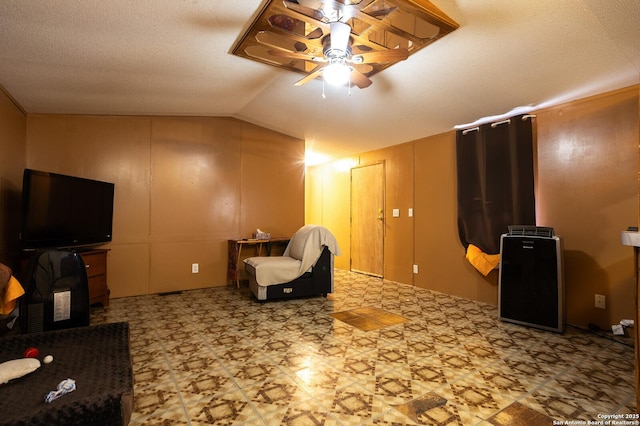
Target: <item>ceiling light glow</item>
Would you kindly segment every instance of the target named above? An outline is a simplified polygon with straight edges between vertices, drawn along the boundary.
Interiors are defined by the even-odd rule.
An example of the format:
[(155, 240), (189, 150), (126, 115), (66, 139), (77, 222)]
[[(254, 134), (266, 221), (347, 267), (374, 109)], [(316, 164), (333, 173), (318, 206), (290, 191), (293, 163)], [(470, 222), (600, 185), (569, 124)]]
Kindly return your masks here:
[(307, 149), (305, 153), (305, 166), (313, 166), (321, 164), (326, 162), (330, 160), (329, 156), (325, 154), (320, 153), (312, 151)]
[(349, 81), (350, 73), (350, 68), (342, 61), (332, 61), (323, 71), (323, 77), (326, 83), (336, 86), (341, 86), (345, 84)]

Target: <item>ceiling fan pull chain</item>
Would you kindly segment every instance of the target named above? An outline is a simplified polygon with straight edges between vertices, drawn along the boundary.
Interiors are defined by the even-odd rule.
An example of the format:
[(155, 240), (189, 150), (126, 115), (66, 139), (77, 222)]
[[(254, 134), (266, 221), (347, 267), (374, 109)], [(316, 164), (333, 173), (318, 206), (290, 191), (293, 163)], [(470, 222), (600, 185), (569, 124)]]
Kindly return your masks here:
[(325, 82), (323, 77), (322, 82), (322, 98), (324, 99), (326, 98), (325, 93)]

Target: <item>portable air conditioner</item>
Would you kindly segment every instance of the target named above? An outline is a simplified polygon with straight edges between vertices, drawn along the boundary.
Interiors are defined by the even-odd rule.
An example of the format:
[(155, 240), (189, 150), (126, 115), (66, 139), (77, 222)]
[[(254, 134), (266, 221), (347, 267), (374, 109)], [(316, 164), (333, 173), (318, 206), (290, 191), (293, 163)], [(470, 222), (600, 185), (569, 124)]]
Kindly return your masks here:
[(546, 227), (524, 226), (511, 226), (508, 234), (502, 234), (500, 242), (499, 303), (499, 316), (501, 320), (556, 332), (563, 332), (566, 323), (562, 242), (560, 237), (553, 235), (553, 229)]

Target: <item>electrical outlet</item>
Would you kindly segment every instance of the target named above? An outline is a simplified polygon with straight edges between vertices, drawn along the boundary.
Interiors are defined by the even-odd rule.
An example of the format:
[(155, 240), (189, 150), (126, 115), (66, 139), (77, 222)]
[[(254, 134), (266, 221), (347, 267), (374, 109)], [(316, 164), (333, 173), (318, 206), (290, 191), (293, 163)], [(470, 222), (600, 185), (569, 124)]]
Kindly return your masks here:
[(194, 273), (194, 274), (199, 272), (199, 264), (197, 263), (193, 263), (192, 266), (192, 273)]
[(415, 264), (413, 266), (413, 272), (414, 274), (418, 274), (418, 266), (419, 265)]
[(606, 309), (605, 297), (604, 295), (596, 294), (595, 295), (595, 307), (598, 308), (602, 309)]

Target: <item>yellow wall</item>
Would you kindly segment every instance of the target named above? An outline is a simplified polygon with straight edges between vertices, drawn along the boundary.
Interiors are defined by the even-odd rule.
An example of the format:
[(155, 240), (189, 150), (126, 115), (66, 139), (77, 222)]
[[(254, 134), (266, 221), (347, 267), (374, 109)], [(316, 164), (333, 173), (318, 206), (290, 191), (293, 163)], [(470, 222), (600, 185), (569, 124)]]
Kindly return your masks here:
[[(45, 115), (32, 114), (27, 119), (26, 155), (28, 168), (115, 182), (115, 198), (113, 240), (108, 246), (108, 283), (112, 297), (135, 295), (226, 285), (227, 239), (249, 238), (257, 227), (276, 236), (289, 236), (304, 223), (304, 141), (231, 118), (145, 117)], [(191, 274), (191, 263), (199, 263), (199, 274)]]
[[(637, 187), (639, 127), (638, 86), (570, 103), (536, 112), (537, 140), (537, 204), (539, 225), (553, 226), (564, 241), (568, 322), (583, 326), (594, 323), (605, 329), (625, 318), (633, 318), (634, 303), (632, 250), (620, 244), (620, 231), (638, 223), (638, 196)], [(495, 270), (485, 278), (467, 262), (458, 235), (455, 142), (454, 131), (359, 155), (355, 165), (384, 160), (386, 167), (386, 231), (384, 248), (385, 278), (497, 305), (498, 274)], [(344, 212), (334, 212), (331, 221), (325, 221), (325, 225), (340, 232), (344, 242), (348, 244), (348, 205), (342, 201), (348, 197), (349, 183), (343, 178), (348, 172), (336, 173), (332, 163), (308, 169), (308, 187), (323, 192), (307, 198), (307, 210), (315, 212), (343, 208)], [(607, 310), (594, 308), (594, 293), (604, 294), (607, 299)], [(390, 218), (390, 210), (400, 208), (401, 218)], [(414, 206), (414, 219), (406, 217), (406, 209)], [(419, 266), (418, 275), (409, 274), (412, 263)], [(341, 259), (339, 267), (347, 269), (348, 259)], [(348, 256), (348, 245), (342, 249)]]
[(26, 128), (26, 116), (1, 89), (0, 91), (0, 222), (0, 262), (10, 266), (14, 271), (18, 271), (20, 266), (19, 245), (19, 238), (21, 203), (22, 176), (26, 158), (25, 146)]
[(334, 258), (334, 266), (340, 269), (350, 269), (350, 221), (349, 217), (350, 211), (350, 166), (357, 164), (357, 159), (351, 158), (346, 158), (341, 161), (307, 168), (306, 173), (305, 214), (305, 223), (319, 224), (328, 228), (336, 238), (342, 254)]

